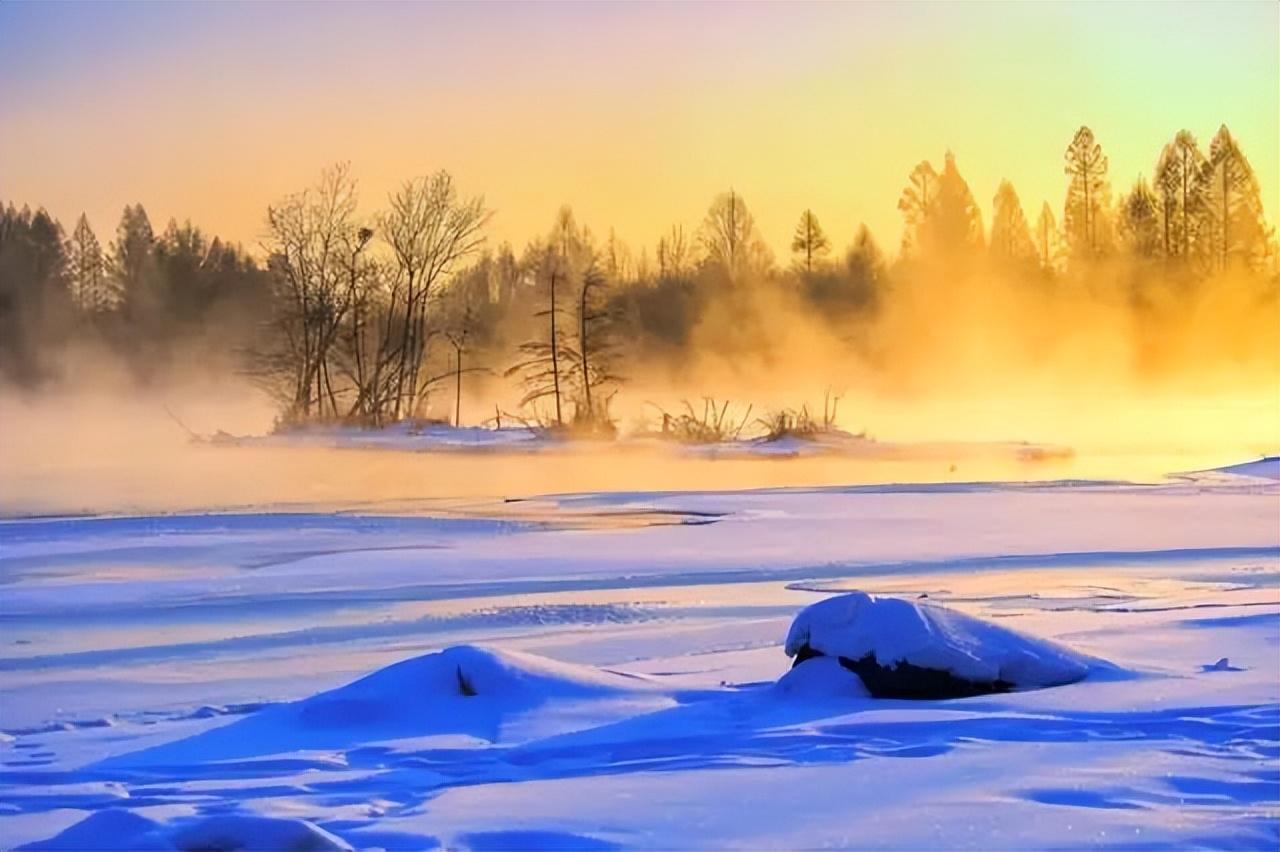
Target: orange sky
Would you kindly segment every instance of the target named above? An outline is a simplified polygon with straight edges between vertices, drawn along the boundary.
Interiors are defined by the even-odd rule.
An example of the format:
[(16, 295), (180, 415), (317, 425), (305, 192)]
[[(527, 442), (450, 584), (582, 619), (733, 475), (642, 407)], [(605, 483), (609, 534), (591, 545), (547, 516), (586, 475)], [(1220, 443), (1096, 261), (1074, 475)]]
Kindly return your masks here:
[(1161, 147), (1182, 126), (1206, 144), (1221, 122), (1231, 127), (1257, 170), (1272, 221), (1280, 191), (1280, 6), (1273, 3), (971, 3), (938, 4), (351, 4), (0, 4), (0, 199), (45, 205), (68, 226), (83, 209), (105, 244), (125, 203), (143, 202), (158, 229), (170, 216), (189, 217), (207, 230), (255, 245), (267, 203), (308, 183), (328, 162), (350, 159), (371, 209), (397, 180), (444, 167), (497, 210), (489, 236), (519, 244), (546, 230), (563, 202), (596, 231), (650, 246), (671, 223), (696, 226), (712, 196), (731, 185), (743, 194), (768, 240), (781, 255), (800, 211), (811, 206), (840, 248), (864, 220), (885, 245), (895, 246), (901, 228), (895, 204), (911, 166), (951, 148), (985, 211), (1000, 179), (1013, 180), (1031, 217), (1045, 199), (1059, 212), (1063, 189), (1062, 152), (1079, 124), (1090, 124), (1109, 155), (1117, 191), (1151, 168)]

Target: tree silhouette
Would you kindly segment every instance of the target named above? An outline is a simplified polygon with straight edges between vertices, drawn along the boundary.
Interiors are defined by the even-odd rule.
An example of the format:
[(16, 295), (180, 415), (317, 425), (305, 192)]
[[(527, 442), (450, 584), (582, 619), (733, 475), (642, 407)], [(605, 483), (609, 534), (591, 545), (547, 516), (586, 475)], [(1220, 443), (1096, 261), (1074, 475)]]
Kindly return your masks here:
[(763, 271), (769, 265), (769, 253), (758, 232), (753, 218), (741, 197), (732, 189), (714, 200), (704, 220), (700, 235), (706, 262), (720, 270), (731, 283), (750, 273)]
[(575, 408), (575, 425), (586, 428), (594, 432), (611, 430), (612, 426), (608, 412), (609, 396), (601, 397), (600, 390), (605, 385), (616, 383), (621, 379), (611, 371), (613, 351), (610, 336), (610, 313), (606, 306), (605, 291), (608, 281), (595, 262), (590, 262), (581, 277), (576, 308), (578, 380), (578, 399)]
[(156, 278), (153, 260), (155, 236), (150, 222), (142, 204), (124, 207), (111, 250), (110, 268), (127, 313), (141, 322), (155, 323), (162, 310), (160, 303), (165, 295), (158, 292), (159, 283)]
[(1151, 189), (1145, 178), (1139, 177), (1128, 194), (1122, 197), (1119, 206), (1119, 230), (1122, 241), (1127, 251), (1137, 258), (1147, 259), (1156, 256), (1162, 249), (1160, 202)]
[(67, 266), (73, 302), (83, 313), (99, 313), (111, 308), (114, 299), (107, 278), (106, 262), (101, 246), (88, 221), (86, 215), (82, 213), (66, 247)]
[(908, 178), (908, 184), (898, 202), (898, 209), (902, 212), (905, 222), (902, 249), (904, 255), (923, 244), (923, 232), (933, 213), (938, 189), (938, 176), (932, 165), (927, 161), (922, 161), (914, 167)]
[(1196, 239), (1195, 227), (1203, 213), (1203, 188), (1202, 176), (1206, 161), (1190, 131), (1180, 130), (1170, 143), (1165, 146), (1156, 165), (1155, 190), (1159, 200), (1159, 205), (1162, 251), (1166, 258), (1181, 258), (1184, 262), (1191, 257)]
[(1035, 263), (1038, 259), (1036, 247), (1033, 242), (1028, 224), (1016, 191), (1009, 181), (1005, 180), (1000, 183), (993, 201), (993, 206), (990, 251), (1001, 262), (1008, 264)]
[(390, 246), (397, 264), (397, 281), (393, 291), (392, 313), (398, 314), (400, 329), (394, 340), (388, 337), (379, 363), (385, 361), (394, 379), (395, 389), (392, 417), (416, 416), (426, 391), (422, 370), (427, 353), (427, 313), (429, 304), (460, 262), (477, 251), (483, 242), (483, 228), (490, 217), (481, 198), (460, 199), (450, 174), (441, 170), (433, 175), (407, 181), (390, 196), (388, 211), (381, 217), (379, 231)]
[(673, 225), (667, 233), (659, 239), (656, 250), (656, 254), (659, 270), (659, 276), (663, 278), (672, 277), (678, 277), (685, 274), (692, 260), (692, 247), (686, 237), (683, 227), (678, 225)]
[(33, 214), (27, 206), (19, 210), (10, 204), (0, 207), (0, 377), (22, 384), (36, 383), (48, 373), (45, 354), (64, 344), (74, 308), (68, 287), (66, 248), (61, 227), (42, 207)]
[(1061, 237), (1051, 208), (1048, 202), (1044, 202), (1037, 218), (1036, 227), (1036, 237), (1037, 251), (1042, 269), (1046, 272), (1051, 272), (1055, 269), (1061, 248)]
[(885, 259), (866, 224), (860, 224), (852, 244), (846, 254), (845, 265), (849, 276), (854, 302), (858, 305), (866, 305), (874, 303), (877, 298), (885, 276)]
[(338, 416), (337, 401), (330, 366), (332, 349), (352, 300), (344, 262), (348, 247), (356, 240), (360, 228), (355, 217), (357, 200), (356, 185), (344, 163), (324, 170), (317, 187), (290, 196), (268, 208), (268, 235), (269, 267), (280, 295), (276, 317), (282, 349), (260, 356), (257, 373), (270, 387), (288, 398), (287, 420), (310, 418), (314, 407), (322, 417), (326, 400), (329, 406), (329, 416)]
[(1217, 268), (1224, 269), (1234, 263), (1249, 268), (1259, 268), (1267, 252), (1270, 235), (1263, 218), (1260, 189), (1252, 168), (1227, 128), (1223, 124), (1212, 141), (1201, 175), (1205, 230), (1208, 236)]
[(1089, 127), (1082, 125), (1065, 151), (1065, 173), (1070, 178), (1064, 213), (1064, 225), (1068, 246), (1073, 255), (1089, 257), (1096, 256), (1101, 250), (1101, 228), (1100, 219), (1109, 203), (1109, 187), (1107, 181), (1107, 159)]
[(574, 281), (582, 281), (595, 262), (588, 231), (578, 229), (571, 210), (565, 205), (558, 213), (556, 223), (546, 244), (535, 251), (537, 268), (534, 276), (545, 286), (545, 299), (534, 315), (536, 320), (545, 320), (546, 336), (523, 342), (519, 348), (521, 360), (507, 370), (506, 376), (519, 376), (525, 392), (520, 404), (527, 407), (547, 398), (552, 399), (554, 415), (551, 425), (564, 427), (564, 402), (568, 387), (567, 372), (581, 355), (569, 342), (569, 329), (573, 327), (573, 300), (566, 297), (571, 293)]
[(798, 260), (806, 274), (812, 274), (815, 260), (820, 260), (829, 252), (830, 244), (817, 219), (811, 210), (806, 209), (801, 216), (794, 233), (791, 245), (792, 252), (797, 255)]
[(926, 223), (927, 246), (936, 253), (948, 255), (983, 249), (984, 240), (981, 213), (967, 183), (959, 173), (953, 153), (946, 151), (943, 170), (938, 176), (937, 191), (933, 204), (932, 214)]

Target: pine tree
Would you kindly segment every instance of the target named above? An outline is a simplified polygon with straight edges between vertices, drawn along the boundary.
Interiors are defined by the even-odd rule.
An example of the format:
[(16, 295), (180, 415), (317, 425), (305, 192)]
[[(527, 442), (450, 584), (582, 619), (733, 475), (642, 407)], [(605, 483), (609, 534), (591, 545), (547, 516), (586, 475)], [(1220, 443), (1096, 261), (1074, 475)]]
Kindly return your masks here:
[(1203, 216), (1203, 193), (1202, 176), (1206, 160), (1190, 131), (1182, 130), (1164, 148), (1157, 163), (1154, 189), (1158, 199), (1162, 253), (1169, 259), (1178, 258), (1186, 263), (1197, 249), (1196, 226)]
[(982, 249), (984, 244), (983, 227), (981, 213), (968, 185), (959, 172), (952, 152), (946, 151), (943, 170), (938, 176), (938, 191), (934, 201), (932, 215), (927, 226), (928, 243), (933, 251), (945, 255), (953, 255)]
[(852, 297), (855, 304), (873, 306), (880, 295), (880, 289), (885, 277), (885, 259), (866, 224), (861, 224), (846, 255), (845, 265), (850, 278)]
[(1061, 236), (1051, 208), (1048, 202), (1043, 202), (1036, 224), (1036, 248), (1042, 269), (1048, 273), (1052, 273), (1056, 268), (1061, 252)]
[(1203, 194), (1203, 228), (1214, 267), (1224, 269), (1233, 264), (1253, 269), (1261, 268), (1266, 256), (1270, 236), (1264, 220), (1259, 185), (1251, 166), (1224, 124), (1213, 139), (1203, 168), (1200, 182)]
[(67, 246), (68, 272), (73, 301), (80, 310), (87, 313), (95, 313), (107, 310), (111, 305), (112, 300), (107, 281), (105, 261), (101, 246), (88, 221), (86, 214), (81, 214)]
[(806, 209), (802, 214), (795, 230), (790, 250), (797, 256), (797, 264), (808, 274), (812, 274), (815, 262), (819, 262), (829, 252), (830, 243), (812, 210)]
[(903, 254), (909, 254), (920, 247), (923, 241), (923, 232), (934, 211), (935, 200), (938, 193), (938, 174), (928, 161), (922, 161), (914, 167), (908, 177), (908, 184), (898, 202), (898, 209), (903, 213), (904, 225), (902, 248)]
[(149, 219), (141, 203), (124, 208), (111, 249), (110, 265), (112, 274), (126, 310), (136, 319), (152, 312), (162, 310), (166, 294), (161, 293), (153, 272), (153, 252), (156, 240)]
[(1130, 192), (1121, 198), (1119, 206), (1119, 232), (1125, 248), (1132, 256), (1139, 258), (1151, 258), (1160, 253), (1162, 247), (1160, 202), (1144, 178), (1139, 177)]
[(1075, 257), (1093, 257), (1105, 251), (1106, 223), (1102, 221), (1109, 203), (1110, 190), (1107, 181), (1108, 160), (1088, 126), (1081, 126), (1065, 152), (1065, 173), (1070, 178), (1064, 213), (1064, 228), (1069, 251)]
[(1036, 263), (1037, 254), (1026, 218), (1016, 191), (1009, 181), (1003, 180), (993, 200), (993, 206), (990, 251), (999, 261), (1007, 264)]

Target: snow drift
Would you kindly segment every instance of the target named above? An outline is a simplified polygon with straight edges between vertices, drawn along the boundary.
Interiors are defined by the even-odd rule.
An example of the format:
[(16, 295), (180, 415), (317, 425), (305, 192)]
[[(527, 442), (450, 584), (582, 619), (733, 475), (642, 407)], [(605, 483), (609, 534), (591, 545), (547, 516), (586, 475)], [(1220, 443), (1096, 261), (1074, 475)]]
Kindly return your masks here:
[(836, 657), (843, 667), (857, 674), (872, 696), (902, 698), (947, 698), (1063, 685), (1083, 679), (1090, 669), (1088, 659), (1066, 648), (937, 605), (854, 592), (823, 600), (802, 610), (793, 622), (784, 645), (787, 656), (796, 657), (796, 666), (816, 657)]
[(591, 700), (649, 687), (643, 678), (559, 662), (534, 655), (465, 645), (397, 662), (346, 685), (290, 703), (276, 705), (226, 726), (114, 760), (121, 765), (153, 765), (255, 757), (292, 751), (340, 749), (356, 743), (453, 734), (495, 741), (505, 720), (551, 700)]
[(20, 847), (23, 852), (81, 852), (88, 849), (112, 852), (156, 852), (160, 850), (179, 850), (183, 852), (235, 851), (257, 849), (289, 850), (295, 852), (348, 852), (353, 848), (343, 840), (305, 820), (237, 814), (226, 814), (194, 819), (180, 819), (168, 824), (157, 822), (130, 811), (108, 808), (92, 814), (52, 838)]
[(1212, 472), (1274, 480), (1280, 480), (1280, 456), (1265, 456), (1257, 460), (1216, 468)]

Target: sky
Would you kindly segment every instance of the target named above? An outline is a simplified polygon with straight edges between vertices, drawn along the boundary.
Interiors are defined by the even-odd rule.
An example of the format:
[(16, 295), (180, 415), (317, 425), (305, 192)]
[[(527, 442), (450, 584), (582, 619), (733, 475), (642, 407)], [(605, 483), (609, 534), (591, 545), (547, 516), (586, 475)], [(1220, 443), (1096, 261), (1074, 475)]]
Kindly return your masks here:
[(403, 179), (446, 168), (466, 194), (483, 195), (495, 213), (488, 238), (520, 245), (549, 230), (562, 203), (594, 230), (649, 249), (673, 223), (695, 229), (714, 195), (732, 187), (744, 197), (768, 243), (783, 257), (800, 212), (811, 207), (838, 248), (847, 245), (863, 221), (884, 245), (896, 247), (902, 229), (896, 203), (913, 165), (952, 150), (989, 224), (991, 199), (1001, 179), (1012, 180), (1031, 219), (1047, 200), (1059, 217), (1065, 185), (1061, 156), (1077, 127), (1088, 123), (1105, 149), (1117, 192), (1151, 170), (1162, 146), (1185, 126), (1206, 146), (1220, 124), (1227, 123), (1256, 168), (1269, 220), (1276, 222), (1280, 184), (1280, 3), (1253, 3), (624, 3), (2, 3), (0, 7), (0, 200), (46, 206), (69, 227), (83, 210), (105, 244), (126, 204), (142, 202), (158, 231), (173, 216), (255, 249), (263, 234), (266, 205), (311, 183), (328, 163), (350, 161), (370, 211)]

